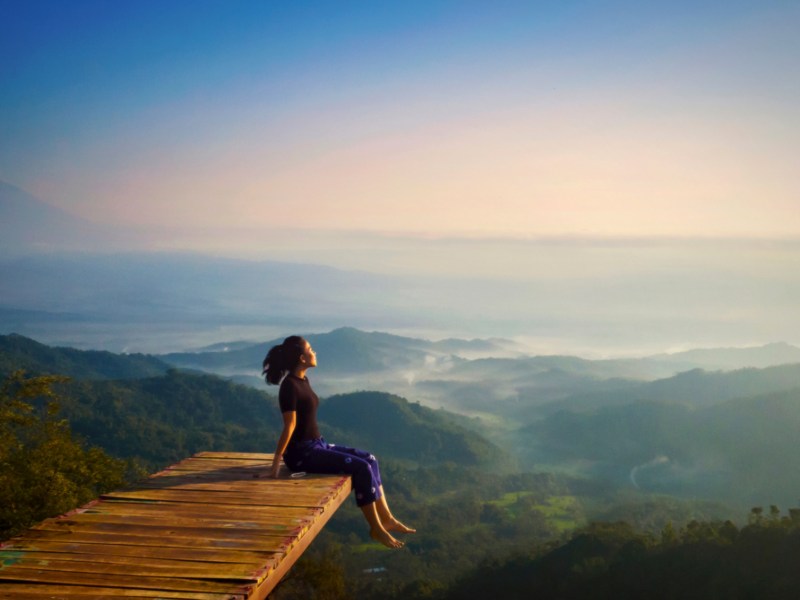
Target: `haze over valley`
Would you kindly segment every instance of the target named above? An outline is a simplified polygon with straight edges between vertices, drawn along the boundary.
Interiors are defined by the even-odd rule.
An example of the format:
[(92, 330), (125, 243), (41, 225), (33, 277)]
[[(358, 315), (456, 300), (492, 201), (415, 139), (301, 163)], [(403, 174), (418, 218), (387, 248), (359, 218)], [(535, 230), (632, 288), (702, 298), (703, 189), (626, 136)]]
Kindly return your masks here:
[[(349, 326), (433, 339), (505, 337), (529, 354), (569, 354), (590, 357), (634, 356), (703, 347), (748, 346), (800, 339), (800, 254), (800, 242), (791, 240), (598, 238), (485, 239), (346, 236), (307, 236), (308, 245), (323, 248), (332, 243), (338, 250), (312, 253), (290, 261), (245, 259), (233, 252), (209, 255), (180, 244), (180, 233), (168, 229), (158, 232), (100, 226), (74, 217), (67, 219), (44, 202), (9, 185), (0, 185), (0, 331), (26, 334), (45, 342), (119, 351), (156, 353), (189, 350), (219, 342), (262, 339)], [(270, 258), (276, 253), (268, 233), (250, 249)], [(177, 245), (173, 250), (160, 247), (153, 235)]]

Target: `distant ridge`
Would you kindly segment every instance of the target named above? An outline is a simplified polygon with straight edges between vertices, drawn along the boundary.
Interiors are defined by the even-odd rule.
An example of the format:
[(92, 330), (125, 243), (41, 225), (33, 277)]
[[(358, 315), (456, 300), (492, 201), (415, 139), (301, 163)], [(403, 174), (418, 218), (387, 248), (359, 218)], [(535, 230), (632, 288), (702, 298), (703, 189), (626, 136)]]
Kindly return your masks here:
[(673, 362), (677, 365), (693, 365), (689, 368), (703, 368), (709, 370), (715, 370), (734, 369), (748, 366), (760, 368), (770, 366), (793, 363), (800, 363), (800, 348), (784, 342), (776, 342), (760, 346), (715, 348), (709, 349), (696, 349), (680, 352), (659, 354), (648, 357), (644, 360), (656, 360), (662, 362)]
[[(359, 373), (418, 367), (435, 358), (459, 354), (494, 353), (501, 355), (520, 354), (518, 350), (511, 350), (515, 343), (505, 340), (471, 340), (449, 339), (436, 342), (380, 332), (366, 332), (353, 327), (341, 327), (326, 333), (305, 335), (320, 356), (318, 372)], [(269, 348), (283, 341), (281, 337), (266, 342), (249, 345), (243, 342), (229, 344), (218, 344), (209, 351), (162, 354), (161, 358), (172, 365), (215, 371), (251, 369), (260, 364)]]
[(89, 249), (93, 244), (102, 243), (118, 248), (125, 235), (120, 231), (110, 232), (101, 226), (70, 214), (41, 200), (29, 193), (8, 183), (0, 181), (0, 250), (5, 258), (33, 254), (67, 250), (74, 251)]
[(351, 445), (370, 448), (373, 452), (385, 455), (393, 455), (428, 465), (435, 461), (469, 465), (493, 465), (497, 467), (508, 459), (505, 454), (494, 444), (480, 435), (457, 424), (452, 415), (443, 411), (435, 411), (395, 395), (379, 392), (356, 392), (328, 397), (319, 406), (319, 417), (328, 426), (345, 432), (344, 439), (352, 440)]
[(672, 402), (696, 408), (703, 408), (742, 397), (779, 392), (800, 386), (800, 363), (759, 368), (749, 367), (726, 371), (708, 371), (698, 369), (682, 372), (674, 376), (622, 389), (577, 395), (553, 402), (540, 408), (541, 412), (554, 412), (566, 410), (583, 411), (644, 401), (651, 402)]
[(21, 369), (32, 375), (42, 375), (57, 374), (79, 379), (117, 379), (149, 377), (163, 375), (170, 367), (155, 357), (141, 354), (122, 355), (104, 351), (79, 350), (70, 348), (48, 346), (18, 334), (0, 335), (0, 377)]
[[(762, 371), (751, 369), (717, 376), (730, 378), (731, 389), (711, 381), (702, 382), (667, 401), (647, 399), (630, 400), (626, 403), (601, 405), (592, 410), (561, 409), (519, 431), (519, 439), (527, 442), (531, 457), (558, 463), (576, 461), (586, 467), (587, 474), (601, 474), (653, 491), (722, 498), (749, 506), (767, 501), (785, 505), (796, 502), (800, 476), (800, 460), (796, 451), (798, 429), (800, 425), (800, 387), (797, 382), (800, 365), (775, 367)], [(735, 393), (735, 385), (752, 377), (750, 385)], [(705, 396), (702, 402), (691, 402), (698, 396)]]

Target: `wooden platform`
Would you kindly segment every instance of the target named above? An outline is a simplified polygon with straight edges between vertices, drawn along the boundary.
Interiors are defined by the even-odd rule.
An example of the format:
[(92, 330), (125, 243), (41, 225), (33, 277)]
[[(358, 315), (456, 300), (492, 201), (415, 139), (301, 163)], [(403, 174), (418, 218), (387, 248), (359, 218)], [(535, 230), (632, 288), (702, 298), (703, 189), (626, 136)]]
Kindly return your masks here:
[(104, 598), (230, 600), (263, 599), (270, 593), (352, 490), (349, 476), (309, 475), (293, 480), (286, 471), (280, 480), (269, 478), (272, 454), (217, 453), (203, 452), (178, 463), (130, 489), (104, 495), (100, 499), (63, 516), (47, 520), (0, 546), (0, 599), (41, 600), (53, 598), (99, 600)]

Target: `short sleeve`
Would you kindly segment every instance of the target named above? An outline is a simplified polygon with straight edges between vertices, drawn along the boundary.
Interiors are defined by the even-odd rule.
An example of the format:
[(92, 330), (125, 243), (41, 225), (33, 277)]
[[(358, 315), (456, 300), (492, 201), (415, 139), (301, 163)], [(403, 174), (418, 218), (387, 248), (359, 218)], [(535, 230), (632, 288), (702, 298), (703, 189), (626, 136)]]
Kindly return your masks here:
[(279, 402), (281, 413), (286, 412), (297, 411), (297, 389), (287, 377), (282, 383), (279, 390)]

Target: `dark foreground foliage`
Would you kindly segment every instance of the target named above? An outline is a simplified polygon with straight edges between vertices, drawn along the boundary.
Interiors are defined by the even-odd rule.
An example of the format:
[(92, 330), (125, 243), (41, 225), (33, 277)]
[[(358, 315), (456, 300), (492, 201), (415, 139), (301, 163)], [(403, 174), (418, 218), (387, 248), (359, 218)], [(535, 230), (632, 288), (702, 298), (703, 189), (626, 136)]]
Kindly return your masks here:
[[(693, 522), (678, 530), (668, 525), (659, 537), (637, 530), (626, 523), (594, 523), (578, 531), (566, 542), (541, 542), (530, 550), (485, 561), (449, 584), (423, 573), (408, 578), (404, 584), (386, 585), (381, 572), (370, 572), (360, 576), (343, 578), (344, 560), (341, 547), (328, 546), (323, 553), (313, 552), (301, 559), (296, 576), (282, 584), (273, 595), (274, 600), (297, 600), (304, 598), (383, 600), (471, 600), (482, 597), (497, 600), (560, 599), (647, 600), (722, 599), (797, 599), (800, 586), (800, 510), (793, 509), (788, 517), (781, 518), (773, 506), (768, 517), (763, 517), (759, 508), (755, 509), (748, 525), (738, 529), (731, 521)], [(413, 547), (402, 552), (414, 552)]]
[(60, 397), (54, 392), (54, 385), (65, 379), (57, 377), (39, 377), (27, 378), (20, 370), (5, 378), (0, 393), (0, 541), (43, 519), (63, 513), (93, 499), (103, 492), (119, 487), (140, 474), (132, 463), (113, 458), (97, 447), (88, 447), (72, 435), (68, 423), (58, 418)]
[(624, 523), (596, 523), (577, 534), (566, 544), (548, 552), (539, 552), (485, 565), (457, 583), (440, 598), (454, 600), (489, 597), (507, 600), (572, 598), (625, 599), (696, 599), (797, 598), (800, 583), (800, 510), (790, 510), (791, 516), (780, 518), (774, 506), (769, 517), (763, 519), (758, 508), (754, 511), (750, 524), (740, 529), (730, 522), (692, 522), (677, 533), (672, 527), (665, 528), (660, 540), (636, 531)]

